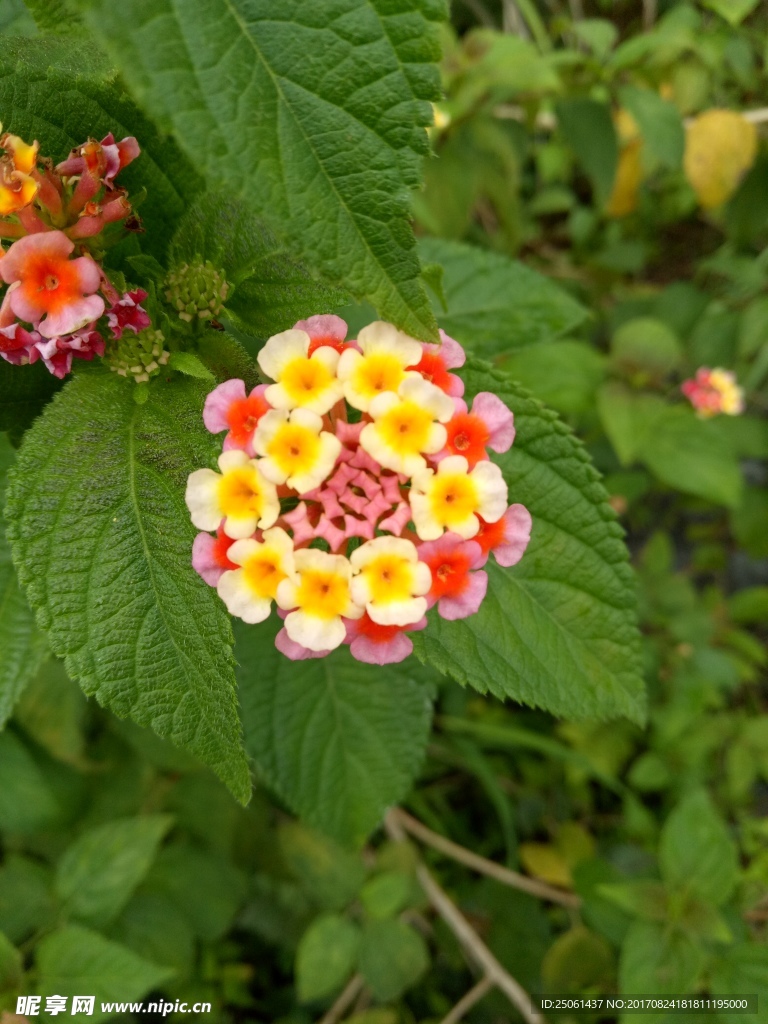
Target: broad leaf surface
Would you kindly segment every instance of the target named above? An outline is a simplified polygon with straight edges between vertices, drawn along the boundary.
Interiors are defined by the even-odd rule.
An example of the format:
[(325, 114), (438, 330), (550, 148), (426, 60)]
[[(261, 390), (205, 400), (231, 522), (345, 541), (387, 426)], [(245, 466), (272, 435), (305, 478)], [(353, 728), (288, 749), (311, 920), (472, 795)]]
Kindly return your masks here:
[(705, 790), (697, 790), (684, 799), (667, 819), (661, 834), (659, 858), (662, 875), (669, 888), (676, 892), (685, 891), (717, 907), (729, 900), (738, 879), (738, 851), (725, 823), (718, 813)]
[(210, 183), (226, 183), (284, 231), (304, 257), (330, 280), (342, 283), (358, 298), (369, 300), (384, 317), (415, 336), (432, 338), (435, 324), (421, 283), (409, 215), (409, 190), (419, 184), (421, 158), (429, 150), (424, 126), (432, 120), (429, 102), (439, 97), (437, 22), (444, 16), (443, 0), (334, 0), (321, 4), (304, 0), (224, 0), (76, 0), (93, 32), (112, 56), (137, 98), (163, 127), (169, 127)]
[(134, 403), (132, 386), (118, 376), (90, 371), (70, 382), (26, 435), (8, 493), (9, 533), (19, 574), (55, 653), (66, 660), (67, 671), (100, 703), (190, 750), (213, 768), (243, 802), (249, 798), (250, 778), (240, 743), (228, 617), (216, 594), (194, 574), (189, 560), (194, 533), (183, 498), (188, 473), (215, 461), (215, 443), (202, 425), (200, 412), (206, 388), (195, 380), (157, 381), (145, 406)]
[[(44, 637), (36, 627), (33, 614), (18, 584), (11, 558), (11, 553), (2, 530), (3, 525), (0, 521), (0, 729), (6, 723), (23, 691), (33, 678), (48, 654), (48, 647)], [(14, 453), (5, 436), (0, 434), (0, 509), (4, 499), (6, 475), (14, 460)]]
[(232, 286), (225, 305), (225, 316), (240, 330), (263, 339), (293, 326), (296, 321), (318, 313), (328, 313), (348, 300), (345, 293), (315, 280), (305, 266), (291, 256), (245, 202), (221, 192), (210, 192), (202, 196), (185, 214), (173, 239), (168, 256), (171, 266), (192, 262), (200, 258), (209, 261), (224, 273)]
[(424, 672), (413, 659), (400, 665), (377, 667), (356, 662), (345, 648), (325, 658), (291, 662), (274, 648), (275, 622), (260, 625), (238, 627), (236, 653), (246, 746), (265, 782), (307, 822), (343, 842), (359, 845), (380, 820), (386, 808), (406, 796), (423, 756), (431, 722), (431, 690)]
[(170, 978), (173, 972), (148, 961), (123, 945), (109, 940), (97, 933), (72, 924), (50, 934), (38, 944), (36, 951), (36, 970), (39, 992), (44, 997), (54, 993), (68, 997), (85, 994), (95, 996), (95, 1012), (88, 1018), (95, 1022), (111, 1016), (101, 1010), (101, 1001), (129, 1001), (138, 1000)]
[(131, 100), (110, 65), (90, 40), (51, 37), (38, 39), (5, 40), (0, 62), (0, 106), (4, 128), (27, 139), (39, 141), (41, 154), (53, 157), (55, 161), (63, 160), (72, 148), (91, 137), (99, 139), (112, 131), (117, 139), (130, 134), (137, 136), (142, 152), (139, 158), (121, 172), (118, 181), (133, 197), (146, 188), (146, 197), (139, 210), (145, 231), (141, 236), (141, 247), (158, 255), (164, 253), (172, 230), (187, 201), (200, 187), (200, 179), (172, 141), (162, 136)]
[(548, 710), (566, 718), (627, 716), (640, 723), (644, 717), (644, 692), (640, 671), (634, 585), (620, 528), (597, 475), (580, 443), (557, 417), (488, 365), (472, 359), (463, 371), (469, 401), (479, 391), (495, 391), (514, 413), (518, 437), (509, 453), (495, 457), (509, 485), (510, 502), (526, 505), (533, 519), (532, 540), (519, 565), (507, 570), (496, 565), (492, 555), (486, 568), (489, 578), (488, 594), (477, 614), (451, 623), (431, 612), (429, 629), (414, 635), (414, 647), (420, 658), (464, 684)]
[(554, 339), (576, 329), (589, 315), (586, 309), (554, 283), (522, 264), (507, 257), (463, 243), (430, 238), (420, 240), (419, 251), (425, 263), (441, 264), (444, 269), (442, 283), (448, 309), (444, 310), (437, 298), (433, 304), (440, 325), (446, 332), (478, 355), (489, 358), (519, 348)]

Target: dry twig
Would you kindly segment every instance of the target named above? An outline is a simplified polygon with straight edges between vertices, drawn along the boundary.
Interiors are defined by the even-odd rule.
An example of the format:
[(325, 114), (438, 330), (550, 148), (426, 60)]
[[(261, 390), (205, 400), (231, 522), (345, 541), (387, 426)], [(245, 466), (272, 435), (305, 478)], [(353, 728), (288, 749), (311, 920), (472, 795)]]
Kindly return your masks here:
[(403, 810), (396, 807), (389, 814), (396, 817), (401, 827), (419, 840), (451, 858), (478, 872), (509, 886), (569, 908), (578, 908), (581, 904), (580, 898), (575, 894), (559, 889), (544, 882), (530, 878), (487, 859), (433, 831)]
[(486, 995), (494, 986), (493, 981), (486, 975), (456, 1003), (449, 1013), (444, 1017), (440, 1024), (457, 1024), (468, 1013), (470, 1009)]
[(319, 1024), (335, 1024), (342, 1019), (346, 1012), (364, 988), (364, 980), (361, 975), (355, 974), (344, 989), (334, 1003), (320, 1021)]
[[(456, 937), (470, 958), (480, 967), (491, 982), (503, 992), (528, 1024), (545, 1024), (545, 1019), (540, 1012), (534, 1009), (529, 995), (499, 962), (433, 877), (422, 861), (416, 867), (417, 878), (430, 902)], [(384, 822), (387, 833), (394, 841), (405, 841), (406, 835), (398, 811), (393, 809), (388, 812)]]

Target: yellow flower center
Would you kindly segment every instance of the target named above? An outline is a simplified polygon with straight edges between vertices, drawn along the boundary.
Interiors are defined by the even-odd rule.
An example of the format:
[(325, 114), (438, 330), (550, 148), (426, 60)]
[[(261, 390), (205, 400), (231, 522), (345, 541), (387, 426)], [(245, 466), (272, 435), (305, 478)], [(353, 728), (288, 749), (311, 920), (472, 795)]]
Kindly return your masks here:
[(380, 605), (409, 599), (412, 595), (413, 581), (413, 564), (401, 556), (390, 554), (383, 554), (371, 560), (362, 570), (370, 587), (371, 597), (373, 602)]
[(257, 470), (249, 465), (225, 473), (218, 484), (218, 495), (220, 507), (224, 517), (244, 518), (251, 515), (260, 516), (263, 508), (264, 498), (262, 486)]
[(267, 446), (267, 453), (283, 473), (289, 476), (310, 471), (314, 468), (320, 453), (321, 445), (319, 435), (303, 425), (287, 423), (278, 430)]
[(404, 369), (400, 360), (397, 356), (384, 352), (366, 355), (359, 363), (355, 373), (353, 383), (356, 391), (371, 399), (381, 392), (396, 392), (405, 377)]
[(288, 575), (282, 570), (281, 564), (282, 560), (280, 554), (274, 550), (262, 549), (247, 560), (243, 568), (246, 584), (258, 596), (264, 598), (275, 599), (278, 584)]
[(464, 521), (479, 509), (480, 499), (476, 484), (467, 474), (449, 474), (435, 477), (429, 497), (433, 516), (441, 524), (449, 528)]
[(345, 577), (330, 570), (310, 569), (302, 573), (296, 599), (297, 606), (309, 615), (322, 619), (332, 620), (347, 610), (350, 599), (349, 584)]
[(298, 404), (308, 403), (323, 393), (333, 381), (334, 377), (326, 365), (320, 360), (300, 357), (287, 364), (280, 378), (280, 382), (292, 400)]
[(411, 401), (403, 401), (377, 420), (377, 430), (380, 436), (390, 448), (400, 454), (416, 454), (425, 450), (429, 439), (430, 430), (434, 421), (434, 415)]

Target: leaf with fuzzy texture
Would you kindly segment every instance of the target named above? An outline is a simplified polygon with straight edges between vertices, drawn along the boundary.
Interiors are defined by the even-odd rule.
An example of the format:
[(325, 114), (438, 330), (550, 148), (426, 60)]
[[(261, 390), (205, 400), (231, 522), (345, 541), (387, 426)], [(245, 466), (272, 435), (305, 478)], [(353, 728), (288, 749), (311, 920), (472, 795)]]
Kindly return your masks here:
[(55, 654), (66, 659), (67, 671), (100, 703), (188, 749), (213, 768), (242, 802), (250, 797), (250, 775), (240, 742), (229, 620), (219, 599), (191, 569), (191, 546), (195, 534), (185, 505), (184, 490), (189, 472), (215, 462), (216, 443), (203, 427), (200, 413), (207, 388), (196, 380), (178, 378), (170, 385), (161, 378), (151, 383), (149, 401), (140, 407), (133, 401), (134, 386), (113, 374), (89, 370), (69, 383), (25, 436), (7, 496), (8, 531), (20, 577)]
[(281, 0), (204, 0), (76, 0), (90, 28), (110, 53), (138, 99), (161, 125), (171, 130), (211, 183), (225, 182), (290, 239), (298, 251), (329, 280), (345, 285), (357, 298), (370, 300), (383, 317), (413, 335), (431, 340), (437, 330), (423, 286), (410, 222), (410, 190), (421, 183), (421, 158), (429, 151), (425, 127), (433, 119), (429, 101), (439, 99), (437, 22), (445, 18), (444, 0)]
[(238, 672), (246, 745), (264, 781), (308, 823), (346, 844), (360, 844), (380, 821), (386, 808), (406, 796), (422, 759), (431, 723), (431, 677), (412, 659), (401, 665), (379, 667), (358, 663), (344, 647), (323, 658), (292, 662), (274, 648), (275, 620), (255, 626), (236, 624)]
[[(13, 711), (17, 701), (48, 655), (48, 646), (44, 637), (36, 627), (33, 614), (18, 584), (12, 562), (10, 549), (0, 527), (0, 729), (4, 726)], [(6, 475), (14, 460), (14, 453), (6, 437), (0, 434), (0, 509), (4, 498)]]
[(489, 365), (472, 359), (463, 369), (468, 401), (479, 391), (494, 391), (515, 414), (517, 437), (510, 452), (493, 458), (500, 465), (509, 486), (509, 502), (525, 504), (533, 519), (532, 540), (519, 565), (509, 569), (498, 567), (492, 555), (486, 568), (489, 578), (488, 593), (478, 613), (463, 620), (447, 621), (432, 612), (428, 629), (412, 637), (418, 657), (459, 681), (501, 698), (511, 698), (568, 718), (606, 718), (624, 715), (639, 723), (644, 720), (644, 693), (639, 656), (639, 635), (636, 623), (634, 582), (620, 528), (597, 474), (582, 446), (558, 417)]

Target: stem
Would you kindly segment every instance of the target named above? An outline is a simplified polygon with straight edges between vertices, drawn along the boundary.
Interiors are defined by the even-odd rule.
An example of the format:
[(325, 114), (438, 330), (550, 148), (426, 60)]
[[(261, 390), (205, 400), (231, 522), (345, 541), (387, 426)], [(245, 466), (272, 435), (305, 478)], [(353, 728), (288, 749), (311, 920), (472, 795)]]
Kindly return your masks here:
[(336, 1024), (344, 1015), (364, 987), (364, 980), (360, 974), (356, 974), (351, 979), (334, 1003), (320, 1021), (319, 1024)]
[[(416, 869), (416, 875), (431, 904), (451, 930), (466, 952), (483, 971), (486, 977), (507, 996), (509, 1000), (517, 1009), (527, 1024), (546, 1024), (545, 1019), (538, 1010), (533, 1008), (531, 998), (525, 990), (502, 966), (433, 877), (423, 862), (419, 862)], [(384, 824), (388, 835), (396, 842), (405, 841), (406, 837), (399, 815), (403, 813), (390, 809), (385, 818)]]
[(444, 1017), (440, 1024), (457, 1024), (475, 1004), (481, 1000), (494, 986), (494, 982), (486, 975), (456, 1003), (449, 1013)]
[(487, 859), (433, 831), (403, 810), (396, 808), (388, 812), (403, 829), (425, 844), (472, 869), (511, 887), (524, 891), (530, 894), (570, 908), (578, 908), (581, 904), (581, 899), (575, 894), (559, 889), (544, 882), (530, 878)]

